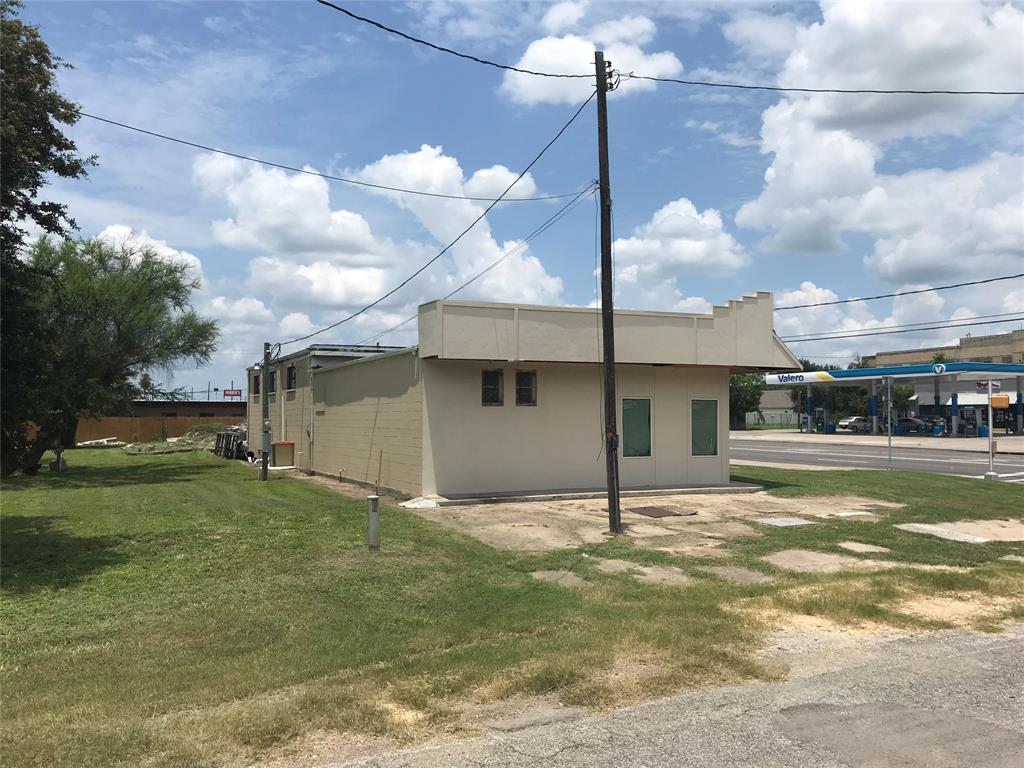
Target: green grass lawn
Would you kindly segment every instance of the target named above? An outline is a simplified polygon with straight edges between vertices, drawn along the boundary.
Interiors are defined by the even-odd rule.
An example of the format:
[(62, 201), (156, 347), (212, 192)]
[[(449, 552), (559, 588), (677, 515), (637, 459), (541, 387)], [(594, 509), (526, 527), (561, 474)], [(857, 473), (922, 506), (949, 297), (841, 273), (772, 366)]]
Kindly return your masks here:
[[(372, 556), (365, 548), (365, 505), (308, 482), (284, 477), (258, 484), (251, 467), (200, 453), (129, 457), (111, 449), (68, 451), (69, 474), (16, 478), (4, 484), (2, 502), (3, 762), (5, 766), (243, 766), (321, 731), (359, 732), (411, 739), (460, 727), (457, 706), (466, 701), (554, 691), (566, 703), (603, 706), (690, 686), (777, 675), (754, 656), (769, 625), (739, 607), (755, 602), (847, 620), (867, 618), (912, 624), (889, 606), (905, 590), (983, 590), (1020, 595), (1021, 570), (997, 558), (1024, 548), (1011, 544), (965, 545), (899, 532), (886, 525), (835, 521), (804, 529), (771, 529), (759, 537), (730, 542), (728, 561), (776, 574), (776, 586), (734, 586), (696, 570), (705, 562), (637, 549), (617, 539), (579, 550), (525, 556), (502, 552), (393, 507), (382, 510), (383, 552)], [(900, 473), (804, 472), (743, 468), (739, 473), (784, 495), (848, 493), (912, 502), (893, 519), (932, 520), (1021, 515), (1023, 489), (992, 483)], [(851, 536), (892, 547), (894, 559), (974, 566), (965, 574), (890, 572), (871, 582), (781, 574), (759, 560), (763, 553), (796, 545), (827, 550)], [(593, 568), (596, 555), (679, 565), (695, 577), (687, 587), (653, 587)], [(568, 590), (532, 579), (537, 568), (570, 568), (595, 584), (590, 590)], [(654, 672), (627, 685), (608, 671), (638, 658), (652, 659)], [(820, 594), (796, 599), (790, 587), (821, 586)]]

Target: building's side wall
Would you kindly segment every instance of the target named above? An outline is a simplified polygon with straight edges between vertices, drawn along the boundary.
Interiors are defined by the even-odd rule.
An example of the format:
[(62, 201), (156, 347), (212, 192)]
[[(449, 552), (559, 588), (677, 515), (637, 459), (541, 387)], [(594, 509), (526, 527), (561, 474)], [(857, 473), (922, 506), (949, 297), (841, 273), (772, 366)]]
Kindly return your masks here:
[[(311, 418), (311, 397), (309, 389), (309, 375), (308, 358), (298, 358), (289, 362), (294, 364), (296, 369), (296, 380), (294, 389), (285, 390), (287, 364), (271, 369), (277, 371), (276, 381), (277, 390), (269, 395), (269, 407), (272, 441), (294, 441), (294, 466), (306, 469), (310, 468), (308, 430)], [(248, 442), (251, 450), (258, 454), (262, 440), (261, 396), (252, 394), (254, 377), (258, 375), (258, 369), (249, 369), (248, 374), (249, 397), (248, 420)]]
[(935, 355), (940, 354), (948, 361), (967, 361), (1001, 363), (1024, 363), (1024, 330), (1016, 330), (1008, 333), (969, 337), (961, 337), (958, 345), (886, 352), (882, 352), (864, 357), (864, 362), (867, 367), (872, 367), (931, 363)]
[(376, 484), (379, 476), (382, 487), (416, 495), (421, 493), (422, 467), (423, 403), (420, 376), (420, 361), (414, 348), (397, 354), (390, 354), (346, 364), (334, 369), (314, 374), (315, 396), (314, 410), (313, 468), (316, 472), (349, 478), (363, 483)]
[[(424, 385), (423, 492), (451, 495), (602, 487), (605, 483), (605, 460), (601, 453), (603, 421), (600, 366), (592, 364), (551, 363), (531, 364), (486, 363), (450, 360), (422, 360)], [(652, 398), (652, 456), (641, 458), (619, 458), (622, 488), (662, 485), (714, 484), (728, 482), (728, 370), (723, 368), (694, 368), (624, 365), (617, 367), (618, 420), (621, 432), (623, 397)], [(690, 408), (694, 398), (718, 400), (718, 456), (691, 457)], [(504, 369), (504, 406), (481, 406), (481, 370), (491, 367)], [(515, 405), (515, 372), (517, 368), (537, 371), (537, 406)]]

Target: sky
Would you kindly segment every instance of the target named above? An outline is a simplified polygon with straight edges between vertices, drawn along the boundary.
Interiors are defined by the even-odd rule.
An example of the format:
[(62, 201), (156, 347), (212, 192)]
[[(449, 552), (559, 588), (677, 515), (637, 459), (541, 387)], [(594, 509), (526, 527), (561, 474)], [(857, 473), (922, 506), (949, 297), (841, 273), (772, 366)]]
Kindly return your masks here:
[[(616, 307), (696, 312), (755, 291), (772, 291), (779, 306), (879, 294), (1024, 272), (1024, 102), (1020, 97), (800, 94), (705, 88), (624, 78), (609, 98), (610, 169), (613, 202)], [(314, 2), (29, 2), (21, 14), (72, 67), (59, 73), (59, 86), (84, 112), (211, 147), (320, 173), (461, 197), (498, 197), (593, 91), (593, 80), (535, 77), (492, 68), (412, 44)], [(347, 184), (186, 147), (83, 117), (68, 133), (99, 162), (84, 180), (54, 179), (43, 196), (66, 203), (82, 234), (152, 246), (201, 280), (194, 305), (221, 325), (220, 345), (211, 364), (158, 373), (167, 386), (244, 388), (244, 368), (260, 357), (263, 341), (283, 342), (341, 320), (391, 290), (433, 257), (484, 211), (487, 202), (414, 196)], [(1024, 4), (991, 2), (858, 2), (785, 3), (619, 2), (337, 2), (340, 6), (435, 43), (520, 68), (571, 74), (591, 74), (597, 48), (621, 74), (814, 88), (1024, 90)], [(588, 306), (595, 301), (597, 224), (594, 198), (585, 195), (548, 229), (525, 245), (522, 240), (572, 199), (500, 203), (452, 249), (392, 297), (354, 319), (303, 343), (358, 343), (415, 316), (417, 304), (444, 296), (513, 251), (454, 298)], [(784, 336), (1024, 312), (1024, 279), (886, 300), (776, 312), (776, 332)], [(592, 101), (508, 196), (535, 197), (581, 192), (597, 178), (596, 110)], [(1021, 327), (1020, 323), (791, 345), (796, 355), (845, 366), (854, 355), (954, 342), (961, 333), (983, 334)], [(415, 344), (415, 321), (373, 341), (393, 345)]]

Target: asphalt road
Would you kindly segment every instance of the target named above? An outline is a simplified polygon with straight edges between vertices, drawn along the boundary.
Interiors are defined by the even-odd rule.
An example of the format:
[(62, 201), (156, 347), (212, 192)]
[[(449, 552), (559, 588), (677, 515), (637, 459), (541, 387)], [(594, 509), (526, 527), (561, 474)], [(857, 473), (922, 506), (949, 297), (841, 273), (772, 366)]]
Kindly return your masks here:
[[(850, 467), (868, 469), (888, 469), (887, 447), (883, 446), (859, 445), (837, 445), (819, 446), (789, 442), (759, 440), (730, 440), (730, 455), (734, 463), (749, 461), (821, 467)], [(962, 451), (902, 448), (893, 447), (894, 469), (982, 477), (988, 469), (988, 459), (985, 453)], [(1024, 483), (1024, 454), (997, 455), (994, 468), (1004, 481)]]
[(459, 740), (446, 740), (422, 747), (342, 764), (367, 768), (465, 768), (486, 766), (572, 768), (615, 765), (619, 768), (703, 767), (814, 768), (1007, 768), (1020, 766), (1024, 747), (1024, 627), (1017, 625), (1007, 633), (990, 635), (961, 631), (897, 638), (866, 637), (855, 645), (820, 648), (821, 639), (807, 638), (801, 651), (787, 656), (792, 666), (786, 682), (706, 689), (602, 715), (580, 715), (575, 719)]

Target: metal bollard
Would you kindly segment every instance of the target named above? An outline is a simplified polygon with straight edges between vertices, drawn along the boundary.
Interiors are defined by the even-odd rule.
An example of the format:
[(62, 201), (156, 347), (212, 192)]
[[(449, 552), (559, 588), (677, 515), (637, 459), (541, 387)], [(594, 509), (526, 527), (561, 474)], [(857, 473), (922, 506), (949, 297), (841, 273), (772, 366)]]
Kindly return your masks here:
[(371, 552), (376, 552), (380, 550), (380, 527), (379, 504), (379, 496), (372, 495), (367, 498), (368, 506), (368, 547)]

